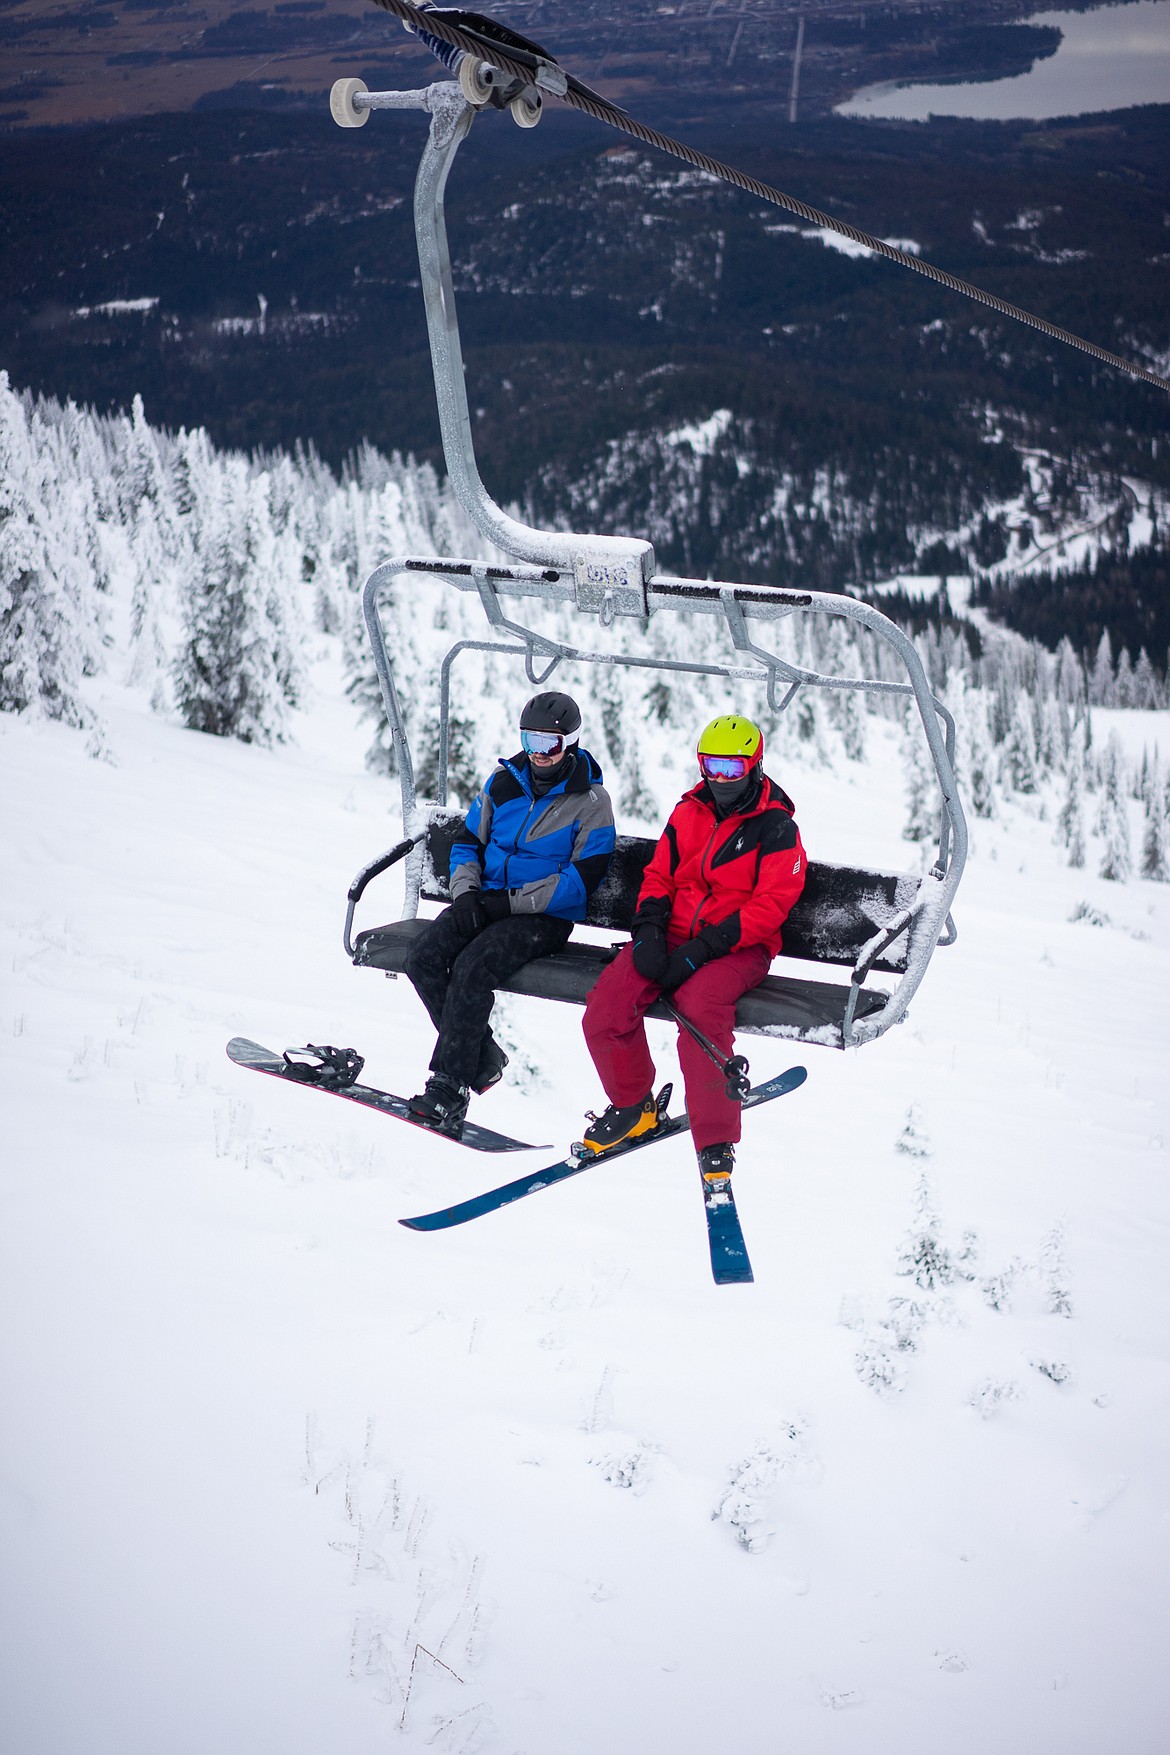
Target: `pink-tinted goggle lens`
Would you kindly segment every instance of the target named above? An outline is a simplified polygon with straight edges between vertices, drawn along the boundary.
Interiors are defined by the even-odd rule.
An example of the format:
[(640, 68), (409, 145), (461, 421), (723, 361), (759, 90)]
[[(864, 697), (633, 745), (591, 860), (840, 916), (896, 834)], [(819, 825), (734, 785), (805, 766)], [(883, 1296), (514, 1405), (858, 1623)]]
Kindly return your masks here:
[(739, 779), (748, 773), (750, 765), (749, 760), (742, 756), (724, 756), (700, 754), (699, 760), (702, 771), (708, 778), (725, 779)]

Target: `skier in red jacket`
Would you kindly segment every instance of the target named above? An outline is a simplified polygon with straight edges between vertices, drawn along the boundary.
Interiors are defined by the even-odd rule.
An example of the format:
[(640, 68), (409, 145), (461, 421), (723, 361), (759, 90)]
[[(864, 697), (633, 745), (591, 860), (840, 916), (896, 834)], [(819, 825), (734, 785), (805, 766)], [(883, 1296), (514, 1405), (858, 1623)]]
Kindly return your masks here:
[[(716, 717), (703, 731), (696, 748), (702, 779), (675, 807), (646, 870), (634, 918), (632, 941), (602, 973), (589, 996), (583, 1021), (587, 1045), (611, 1105), (586, 1131), (583, 1142), (598, 1152), (653, 1130), (659, 1121), (653, 1089), (654, 1069), (642, 1017), (661, 992), (714, 1043), (725, 1060), (733, 1054), (735, 1002), (763, 979), (781, 943), (781, 926), (803, 890), (807, 863), (789, 796), (762, 771), (764, 737), (759, 727), (739, 714)], [(724, 1076), (687, 1032), (679, 1031), (679, 1052), (693, 1137), (704, 1176), (723, 1177), (731, 1171), (741, 1123), (740, 1105), (726, 1094)]]

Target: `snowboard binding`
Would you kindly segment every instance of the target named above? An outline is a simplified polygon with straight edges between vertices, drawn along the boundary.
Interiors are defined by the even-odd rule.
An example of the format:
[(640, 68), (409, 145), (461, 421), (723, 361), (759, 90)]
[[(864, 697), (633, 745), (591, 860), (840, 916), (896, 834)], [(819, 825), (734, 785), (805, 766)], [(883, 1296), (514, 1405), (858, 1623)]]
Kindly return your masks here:
[(364, 1058), (353, 1048), (338, 1048), (308, 1044), (303, 1047), (286, 1049), (282, 1056), (289, 1074), (301, 1081), (340, 1089), (355, 1085), (364, 1065)]

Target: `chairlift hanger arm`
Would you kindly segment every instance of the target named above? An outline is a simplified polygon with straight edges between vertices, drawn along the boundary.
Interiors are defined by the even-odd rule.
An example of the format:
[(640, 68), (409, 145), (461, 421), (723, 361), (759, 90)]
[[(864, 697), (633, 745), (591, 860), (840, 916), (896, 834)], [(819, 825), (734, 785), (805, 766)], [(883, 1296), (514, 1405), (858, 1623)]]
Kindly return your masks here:
[[(431, 87), (427, 95), (432, 121), (415, 180), (414, 213), (421, 280), (443, 450), (451, 485), (461, 505), (485, 539), (510, 557), (567, 574), (575, 584), (577, 603), (591, 594), (609, 595), (619, 613), (645, 613), (645, 582), (654, 569), (653, 547), (643, 539), (542, 531), (513, 518), (490, 497), (480, 476), (475, 458), (444, 210), (445, 186), (455, 156), (476, 114), (455, 83)], [(431, 18), (411, 8), (412, 17)]]
[(494, 24), (499, 42), (460, 22), (470, 15), (422, 10), (410, 0), (372, 0), (374, 4), (398, 17), (414, 31), (428, 33), (476, 60), (488, 63), (607, 125), (788, 212), (817, 227), (827, 229), (884, 258), (1082, 352), (1103, 363), (1170, 393), (1170, 380), (1069, 331), (916, 256), (882, 240), (641, 123), (566, 72), (556, 61), (532, 50), (536, 45), (515, 46), (515, 35)]

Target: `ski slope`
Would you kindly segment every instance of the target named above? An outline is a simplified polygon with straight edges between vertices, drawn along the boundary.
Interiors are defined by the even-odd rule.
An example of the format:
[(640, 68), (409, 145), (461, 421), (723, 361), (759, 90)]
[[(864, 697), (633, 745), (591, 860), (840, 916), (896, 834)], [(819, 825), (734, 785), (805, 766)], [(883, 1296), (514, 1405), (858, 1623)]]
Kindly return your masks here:
[[(1153, 1754), (1165, 1747), (1168, 1375), (1170, 892), (1066, 869), (1035, 799), (973, 826), (974, 853), (956, 908), (960, 942), (938, 956), (906, 1026), (845, 1056), (748, 1039), (754, 1078), (804, 1059), (806, 1087), (747, 1123), (735, 1188), (757, 1283), (713, 1287), (693, 1155), (683, 1140), (596, 1170), (456, 1232), (418, 1236), (395, 1221), (488, 1187), (500, 1162), (229, 1065), (226, 1039), (356, 1044), (373, 1082), (409, 1095), (423, 1079), (431, 1035), (410, 988), (349, 967), (339, 941), (349, 878), (398, 835), (391, 788), (368, 774), (335, 653), (315, 665), (316, 704), (289, 746), (270, 752), (182, 730), (100, 681), (111, 761), (89, 759), (83, 732), (0, 716), (0, 1102), (4, 1201), (2, 1517), (6, 1578), (0, 1725), (13, 1755), (382, 1754), (387, 1748), (524, 1754), (957, 1755)], [(475, 1113), (559, 1156), (599, 1097), (574, 1010), (512, 999), (505, 1026), (530, 1061)], [(897, 738), (874, 720), (867, 765), (782, 773), (813, 856), (907, 864)], [(898, 1268), (908, 1234), (950, 1281), (924, 1287)], [(387, 876), (363, 902), (362, 921), (395, 915), (399, 889)], [(1142, 734), (1170, 754), (1170, 715), (1142, 715)], [(652, 1025), (661, 1076), (676, 1070), (668, 1029)]]

